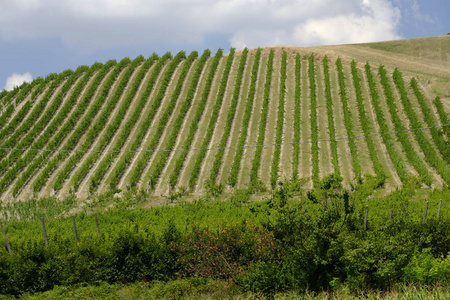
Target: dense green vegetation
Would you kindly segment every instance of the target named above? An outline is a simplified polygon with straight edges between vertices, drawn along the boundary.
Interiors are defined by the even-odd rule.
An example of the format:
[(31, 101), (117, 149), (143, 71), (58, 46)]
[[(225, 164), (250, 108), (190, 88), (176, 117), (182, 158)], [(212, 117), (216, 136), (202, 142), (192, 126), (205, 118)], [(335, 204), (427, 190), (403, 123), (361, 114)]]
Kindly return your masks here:
[[(319, 182), (314, 190), (304, 193), (296, 181), (280, 183), (272, 196), (254, 201), (250, 190), (239, 190), (227, 196), (225, 201), (208, 196), (188, 202), (180, 200), (178, 204), (145, 209), (133, 207), (145, 201), (145, 195), (130, 194), (122, 199), (105, 194), (99, 197), (75, 215), (77, 237), (75, 241), (72, 219), (62, 212), (80, 204), (74, 196), (63, 202), (52, 199), (36, 202), (12, 203), (4, 208), (3, 223), (13, 254), (8, 253), (4, 240), (0, 249), (0, 293), (14, 295), (50, 290), (57, 286), (70, 286), (83, 284), (96, 285), (102, 282), (113, 284), (140, 282), (169, 281), (177, 278), (232, 281), (241, 293), (250, 291), (270, 295), (280, 292), (333, 290), (345, 286), (353, 293), (369, 289), (389, 290), (399, 284), (412, 283), (431, 285), (438, 283), (444, 286), (450, 284), (450, 223), (449, 190), (429, 190), (425, 193), (417, 193), (420, 181), (412, 181), (403, 188), (383, 197), (366, 198), (367, 187), (364, 182), (352, 191), (342, 188), (342, 179), (332, 174)], [(44, 217), (49, 246), (45, 246), (41, 220)], [(94, 211), (98, 214), (100, 237), (95, 226)], [(425, 199), (429, 205), (424, 219)], [(112, 204), (116, 207), (111, 210), (102, 210)], [(366, 207), (368, 207), (368, 221), (365, 225)], [(442, 203), (438, 218), (439, 202), (442, 198)]]

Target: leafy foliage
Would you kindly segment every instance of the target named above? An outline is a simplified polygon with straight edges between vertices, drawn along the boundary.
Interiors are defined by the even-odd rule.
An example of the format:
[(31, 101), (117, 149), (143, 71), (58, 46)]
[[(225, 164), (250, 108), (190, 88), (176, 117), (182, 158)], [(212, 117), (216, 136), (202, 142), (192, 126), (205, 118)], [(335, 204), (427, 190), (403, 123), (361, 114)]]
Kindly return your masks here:
[[(125, 283), (159, 281), (192, 277), (231, 280), (243, 291), (258, 292), (268, 296), (287, 291), (308, 289), (312, 291), (331, 290), (345, 284), (351, 291), (366, 289), (388, 290), (400, 283), (412, 282), (430, 285), (439, 283), (446, 285), (450, 280), (448, 255), (450, 248), (450, 227), (448, 206), (443, 207), (439, 220), (432, 216), (438, 200), (449, 196), (449, 190), (436, 190), (429, 194), (430, 214), (426, 222), (422, 223), (423, 201), (413, 200), (418, 185), (412, 184), (383, 197), (369, 199), (358, 193), (359, 187), (352, 191), (342, 188), (341, 179), (333, 173), (317, 183), (317, 188), (298, 200), (299, 182), (285, 182), (279, 185), (271, 198), (254, 202), (249, 191), (241, 190), (231, 195), (229, 201), (202, 199), (170, 206), (131, 210), (118, 207), (98, 215), (102, 235), (97, 237), (93, 216), (88, 211), (76, 214), (78, 241), (73, 238), (72, 219), (67, 217), (55, 218), (64, 209), (76, 204), (74, 197), (62, 206), (52, 204), (54, 199), (34, 203), (26, 209), (10, 208), (22, 212), (21, 221), (9, 220), (4, 225), (14, 253), (9, 254), (4, 246), (0, 248), (0, 293), (14, 295), (48, 290), (58, 286), (93, 284), (100, 282)], [(46, 211), (54, 217), (45, 217), (50, 246), (44, 244), (40, 218)], [(369, 221), (366, 231), (364, 225), (364, 211), (369, 204)], [(394, 212), (392, 218), (388, 217), (390, 208)], [(406, 218), (404, 213), (408, 203)], [(54, 211), (48, 209), (58, 206)]]

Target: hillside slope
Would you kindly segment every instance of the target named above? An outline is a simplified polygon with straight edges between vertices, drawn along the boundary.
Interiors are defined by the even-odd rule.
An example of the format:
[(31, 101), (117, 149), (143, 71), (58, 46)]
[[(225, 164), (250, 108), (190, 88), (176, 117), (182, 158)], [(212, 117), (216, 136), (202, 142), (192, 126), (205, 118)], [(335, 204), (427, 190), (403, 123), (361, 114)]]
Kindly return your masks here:
[[(84, 199), (95, 193), (132, 189), (149, 189), (156, 195), (164, 195), (183, 186), (200, 195), (216, 184), (224, 184), (228, 190), (260, 185), (270, 189), (280, 180), (304, 177), (306, 189), (322, 178), (332, 173), (344, 177), (344, 184), (348, 186), (371, 176), (380, 179), (386, 178), (385, 187), (390, 190), (418, 175), (425, 185), (440, 186), (450, 183), (449, 127), (439, 127), (448, 123), (450, 107), (450, 36), (426, 38), (379, 43), (302, 48), (280, 47), (233, 51), (227, 54), (210, 52), (144, 57), (107, 62), (38, 79), (11, 92), (0, 94), (2, 109), (0, 118), (0, 191), (3, 201), (51, 196), (65, 197), (72, 192)], [(426, 127), (431, 129), (411, 130)]]

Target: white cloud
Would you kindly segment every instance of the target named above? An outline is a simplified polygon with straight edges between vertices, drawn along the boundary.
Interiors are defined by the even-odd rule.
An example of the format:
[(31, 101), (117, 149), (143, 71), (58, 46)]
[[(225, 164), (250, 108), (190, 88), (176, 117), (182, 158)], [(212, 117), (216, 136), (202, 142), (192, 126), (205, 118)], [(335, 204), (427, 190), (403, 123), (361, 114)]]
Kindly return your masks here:
[(57, 1), (39, 0), (1, 0), (0, 5), (0, 37), (22, 37), (26, 38), (57, 37), (70, 46), (83, 51), (100, 49), (111, 46), (138, 43), (152, 43), (181, 45), (202, 43), (205, 35), (217, 33), (228, 36), (230, 45), (236, 47), (251, 47), (278, 44), (304, 46), (386, 40), (399, 38), (398, 30), (400, 11), (388, 0), (245, 0), (167, 0), (163, 1), (151, 0), (61, 0)]
[(17, 86), (19, 86), (25, 82), (30, 82), (33, 80), (32, 75), (28, 72), (27, 72), (23, 74), (18, 74), (14, 73), (9, 77), (8, 77), (6, 81), (5, 90), (9, 91), (14, 89)]
[(389, 40), (401, 38), (395, 31), (400, 19), (400, 14), (399, 10), (382, 1), (373, 1), (365, 0), (363, 4), (363, 9), (364, 13), (359, 15), (354, 13), (335, 16), (323, 19), (312, 19), (297, 27), (295, 33), (295, 38), (298, 42), (310, 45), (313, 44), (335, 44), (368, 42), (382, 40)]

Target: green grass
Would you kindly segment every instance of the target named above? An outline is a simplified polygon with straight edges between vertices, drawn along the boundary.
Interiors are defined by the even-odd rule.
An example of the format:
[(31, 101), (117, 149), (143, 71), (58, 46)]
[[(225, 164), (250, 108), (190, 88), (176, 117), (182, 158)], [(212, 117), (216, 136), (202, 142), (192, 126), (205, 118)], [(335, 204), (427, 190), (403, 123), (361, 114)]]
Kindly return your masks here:
[[(53, 290), (42, 293), (26, 294), (18, 298), (23, 300), (80, 299), (272, 299), (261, 294), (248, 292), (246, 293), (240, 292), (237, 286), (230, 282), (200, 278), (190, 278), (186, 279), (178, 280), (167, 282), (141, 282), (129, 284), (122, 283), (112, 285), (102, 282), (94, 286), (72, 286), (68, 287), (60, 286), (55, 287)], [(356, 293), (351, 293), (345, 285), (339, 287), (333, 291), (314, 292), (310, 291), (293, 291), (274, 295), (273, 299), (296, 299), (323, 300), (327, 299), (331, 300), (346, 299), (373, 299), (396, 300), (400, 299), (411, 300), (427, 300), (448, 299), (450, 296), (450, 289), (445, 286), (433, 286), (409, 285), (406, 284), (394, 287), (391, 291), (363, 290)], [(0, 296), (0, 299), (17, 299), (4, 296)]]

